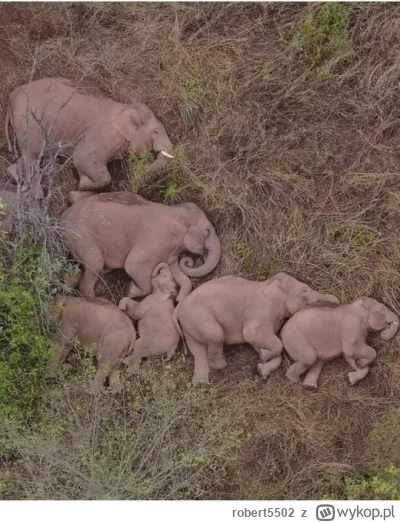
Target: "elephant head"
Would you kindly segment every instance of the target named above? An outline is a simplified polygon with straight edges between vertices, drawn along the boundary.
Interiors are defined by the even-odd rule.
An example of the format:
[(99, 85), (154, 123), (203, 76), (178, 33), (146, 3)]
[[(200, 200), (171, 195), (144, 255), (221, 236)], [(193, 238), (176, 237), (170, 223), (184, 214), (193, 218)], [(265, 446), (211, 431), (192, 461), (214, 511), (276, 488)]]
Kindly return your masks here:
[(286, 310), (289, 315), (293, 315), (297, 312), (309, 306), (321, 305), (324, 303), (328, 303), (332, 305), (339, 305), (340, 303), (337, 297), (331, 294), (325, 294), (315, 291), (308, 285), (284, 273), (280, 273), (273, 277), (278, 278), (281, 287), (287, 296), (285, 303)]
[(369, 330), (380, 332), (380, 336), (383, 340), (388, 341), (392, 339), (396, 334), (399, 328), (400, 321), (398, 316), (391, 311), (383, 304), (372, 298), (363, 296), (352, 303), (357, 307), (361, 306), (366, 317), (366, 320)]
[(116, 120), (115, 124), (118, 131), (129, 142), (134, 153), (142, 153), (145, 151), (153, 151), (157, 156), (156, 163), (161, 165), (165, 162), (165, 158), (172, 158), (173, 146), (162, 123), (158, 120), (150, 109), (145, 105), (141, 103), (133, 103), (123, 110)]
[(162, 262), (157, 265), (152, 274), (152, 278), (151, 283), (153, 289), (153, 293), (158, 303), (167, 301), (171, 297), (175, 298), (178, 292), (178, 288), (167, 263)]
[(187, 256), (182, 258), (179, 263), (181, 270), (187, 275), (193, 277), (201, 277), (213, 271), (218, 264), (221, 256), (221, 245), (219, 239), (213, 226), (201, 210), (194, 203), (186, 203), (180, 206), (186, 211), (186, 222), (188, 226), (186, 233), (183, 239), (184, 250), (193, 254), (203, 256), (204, 264), (198, 267), (193, 267), (193, 259)]

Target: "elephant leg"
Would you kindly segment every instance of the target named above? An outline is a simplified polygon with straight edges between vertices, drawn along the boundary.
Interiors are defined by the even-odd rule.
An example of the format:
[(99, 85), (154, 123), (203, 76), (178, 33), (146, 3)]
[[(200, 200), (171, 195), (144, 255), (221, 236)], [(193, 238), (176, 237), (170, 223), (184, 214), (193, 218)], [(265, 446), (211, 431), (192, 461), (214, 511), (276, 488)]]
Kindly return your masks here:
[(283, 345), (280, 339), (271, 331), (270, 327), (262, 325), (246, 325), (243, 330), (243, 334), (244, 340), (256, 350), (259, 356), (261, 363), (264, 363), (281, 355), (283, 349)]
[(80, 281), (79, 286), (79, 291), (82, 297), (95, 297), (95, 285), (99, 276), (102, 272), (104, 267), (104, 259), (100, 250), (97, 246), (91, 248), (90, 256), (90, 260), (86, 263), (83, 274)]
[(63, 363), (67, 357), (70, 351), (69, 343), (72, 338), (74, 334), (74, 328), (71, 327), (69, 332), (64, 332), (59, 329), (56, 335), (56, 342), (57, 346), (55, 355), (50, 362), (46, 374), (46, 378), (55, 378), (58, 371), (60, 367)]
[(94, 190), (95, 191), (106, 187), (111, 184), (112, 179), (105, 162), (93, 160), (89, 154), (77, 148), (73, 156), (73, 164), (77, 171), (80, 179), (79, 184), (79, 190), (83, 191), (90, 190)]
[(258, 372), (263, 379), (267, 378), (270, 374), (273, 371), (277, 369), (280, 365), (282, 361), (282, 356), (280, 355), (276, 357), (274, 357), (267, 362), (263, 363), (258, 363), (257, 368)]
[(150, 339), (147, 339), (143, 337), (139, 337), (135, 344), (134, 349), (132, 353), (129, 357), (125, 358), (124, 362), (128, 365), (127, 373), (134, 374), (138, 372), (142, 358), (162, 355), (166, 353), (170, 354), (172, 351), (172, 354), (168, 360), (172, 357), (176, 350), (176, 346), (171, 350), (166, 349)]
[(207, 352), (208, 362), (209, 368), (217, 370), (225, 368), (227, 364), (223, 354), (224, 334), (222, 327), (214, 320), (213, 322), (210, 321), (207, 325), (206, 337), (207, 341)]
[(101, 390), (108, 376), (112, 373), (114, 364), (109, 361), (103, 361), (99, 363), (98, 370), (89, 388), (88, 393), (91, 395), (97, 395)]
[(207, 353), (207, 346), (189, 338), (190, 339), (186, 339), (187, 345), (189, 350), (192, 354), (194, 358), (194, 373), (192, 381), (194, 383), (202, 383), (209, 384), (209, 369)]
[(176, 298), (176, 302), (180, 302), (191, 292), (192, 288), (192, 283), (190, 279), (187, 275), (183, 273), (179, 266), (177, 262), (170, 265), (171, 273), (180, 288), (178, 294)]
[(294, 362), (289, 368), (286, 373), (287, 378), (288, 378), (290, 382), (296, 383), (300, 382), (301, 378), (301, 375), (309, 369), (312, 365), (313, 364), (309, 364), (302, 362)]
[(114, 369), (111, 373), (109, 377), (110, 391), (114, 394), (118, 393), (123, 390), (123, 386), (120, 380), (120, 374), (118, 370)]
[(345, 359), (348, 364), (352, 367), (354, 371), (348, 373), (348, 379), (351, 385), (353, 386), (358, 382), (364, 378), (365, 378), (369, 371), (369, 367), (367, 366), (363, 368), (359, 368), (355, 359), (351, 357), (345, 356)]
[(324, 361), (318, 359), (310, 368), (307, 373), (306, 377), (303, 382), (303, 387), (308, 390), (316, 390), (318, 387), (318, 380), (321, 372), (324, 365)]
[(173, 358), (176, 352), (176, 350), (178, 346), (178, 344), (177, 344), (168, 352), (167, 353), (167, 357), (166, 355), (165, 361), (168, 362)]
[(372, 347), (365, 343), (355, 349), (353, 353), (353, 357), (356, 361), (358, 367), (363, 368), (373, 363), (377, 356), (376, 351)]
[(124, 296), (129, 297), (143, 297), (151, 294), (152, 292), (151, 280), (153, 267), (144, 256), (144, 251), (133, 248), (126, 259), (124, 267), (126, 272), (132, 280), (124, 289)]

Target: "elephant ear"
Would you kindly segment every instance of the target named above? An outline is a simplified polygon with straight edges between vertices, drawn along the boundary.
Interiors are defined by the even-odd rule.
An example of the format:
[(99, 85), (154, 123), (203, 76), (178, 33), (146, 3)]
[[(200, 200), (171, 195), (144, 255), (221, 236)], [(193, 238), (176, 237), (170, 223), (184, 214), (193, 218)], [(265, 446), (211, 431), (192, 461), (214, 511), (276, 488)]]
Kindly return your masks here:
[(304, 298), (300, 296), (295, 295), (290, 297), (286, 300), (286, 308), (289, 314), (293, 315), (302, 309), (306, 307), (307, 303), (305, 299)]
[(369, 325), (372, 329), (376, 331), (380, 331), (386, 327), (387, 327), (387, 325), (386, 316), (384, 311), (377, 307), (371, 310), (369, 317)]
[(128, 142), (132, 142), (137, 134), (139, 127), (139, 123), (130, 109), (125, 109), (119, 115), (114, 122), (114, 126), (119, 134), (123, 136)]
[(162, 270), (168, 270), (169, 272), (169, 267), (167, 263), (161, 261), (156, 267), (153, 271), (152, 276), (152, 283), (154, 296), (157, 302), (160, 303), (165, 302), (172, 296), (171, 292), (163, 288), (162, 275), (163, 277)]

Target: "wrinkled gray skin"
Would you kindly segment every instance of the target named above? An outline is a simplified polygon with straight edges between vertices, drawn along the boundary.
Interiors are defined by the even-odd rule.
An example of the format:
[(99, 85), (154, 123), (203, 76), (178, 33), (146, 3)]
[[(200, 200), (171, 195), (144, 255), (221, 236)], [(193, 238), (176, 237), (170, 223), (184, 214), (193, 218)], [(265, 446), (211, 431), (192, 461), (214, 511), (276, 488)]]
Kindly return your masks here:
[(101, 298), (86, 300), (76, 297), (57, 295), (55, 301), (56, 308), (60, 318), (56, 337), (57, 351), (48, 368), (47, 377), (54, 378), (60, 366), (65, 360), (71, 348), (71, 341), (75, 340), (80, 343), (80, 348), (95, 355), (98, 361), (98, 370), (89, 390), (89, 394), (95, 394), (99, 392), (108, 376), (112, 392), (118, 392), (121, 388), (119, 377), (118, 366), (122, 359), (131, 353), (134, 347), (136, 338), (136, 331), (131, 321), (118, 307), (106, 300)]
[(316, 292), (307, 285), (284, 273), (279, 273), (263, 282), (251, 281), (238, 277), (227, 276), (207, 282), (197, 288), (178, 305), (174, 312), (174, 318), (179, 324), (187, 346), (194, 357), (194, 371), (193, 382), (209, 382), (209, 368), (220, 369), (227, 365), (223, 355), (223, 343), (230, 344), (250, 343), (258, 353), (261, 362), (258, 366), (259, 371), (264, 378), (281, 363), (282, 341), (276, 336), (284, 320), (309, 305), (321, 301), (339, 302), (335, 296)]
[(144, 298), (140, 303), (125, 297), (121, 299), (118, 306), (133, 320), (138, 322), (139, 338), (131, 355), (123, 361), (128, 365), (127, 373), (136, 373), (142, 358), (147, 357), (167, 354), (167, 361), (172, 358), (176, 350), (180, 337), (173, 323), (172, 316), (175, 307), (174, 302), (178, 289), (167, 264), (161, 262), (153, 272), (151, 283), (153, 291), (151, 295)]
[(343, 356), (354, 371), (348, 373), (349, 382), (354, 385), (368, 374), (369, 366), (376, 358), (376, 351), (365, 342), (370, 332), (379, 332), (382, 339), (386, 341), (392, 339), (399, 329), (399, 317), (382, 304), (374, 299), (366, 297), (360, 297), (351, 304), (334, 306), (324, 305), (303, 310), (294, 315), (282, 328), (281, 337), (285, 349), (294, 361), (288, 370), (286, 375), (290, 381), (295, 383), (299, 382), (302, 374), (307, 372), (303, 385), (306, 389), (315, 390), (318, 386), (318, 379), (323, 366), (328, 361)]
[(165, 164), (165, 156), (162, 151), (171, 157), (172, 151), (172, 144), (162, 124), (148, 107), (141, 103), (122, 104), (105, 97), (88, 94), (83, 87), (76, 86), (71, 80), (59, 78), (45, 78), (17, 88), (10, 93), (6, 121), (6, 134), (9, 151), (12, 151), (8, 130), (10, 124), (15, 133), (19, 151), (21, 156), (17, 163), (8, 168), (8, 172), (16, 179), (25, 180), (25, 184), (33, 189), (36, 197), (44, 197), (40, 184), (40, 175), (36, 173), (38, 160), (44, 149), (56, 150), (59, 156), (71, 157), (80, 178), (79, 190), (99, 190), (111, 184), (111, 177), (107, 165), (110, 161), (121, 157), (129, 150), (135, 154), (153, 151), (159, 155), (150, 168), (157, 169)]
[[(144, 297), (152, 292), (151, 280), (152, 274), (157, 265), (162, 262), (167, 263), (174, 278), (180, 287), (177, 302), (191, 291), (192, 284), (188, 276), (200, 277), (209, 273), (217, 266), (221, 255), (221, 246), (214, 228), (203, 212), (193, 202), (172, 206), (151, 202), (130, 192), (114, 192), (83, 197), (83, 193), (70, 195), (71, 200), (76, 201), (61, 217), (61, 225), (64, 231), (65, 244), (73, 256), (85, 266), (78, 282), (80, 294), (85, 297), (93, 297), (96, 280), (105, 269), (124, 269), (132, 280), (124, 294), (128, 297)], [(193, 260), (187, 257), (179, 258), (184, 251), (204, 257), (204, 264), (198, 267), (193, 267)]]

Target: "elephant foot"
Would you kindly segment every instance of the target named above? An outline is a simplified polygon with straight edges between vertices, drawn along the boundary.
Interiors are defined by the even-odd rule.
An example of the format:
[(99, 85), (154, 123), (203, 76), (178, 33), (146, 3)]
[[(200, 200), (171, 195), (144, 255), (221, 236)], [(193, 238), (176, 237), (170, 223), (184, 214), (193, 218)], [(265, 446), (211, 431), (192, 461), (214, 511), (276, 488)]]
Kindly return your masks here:
[(96, 396), (100, 393), (102, 386), (102, 385), (95, 381), (93, 381), (89, 387), (87, 391), (88, 395), (92, 396)]
[(257, 366), (257, 370), (262, 379), (264, 379), (264, 380), (268, 378), (271, 372), (271, 369), (267, 367), (266, 367), (265, 363), (258, 363)]
[(360, 358), (362, 359), (357, 359), (356, 362), (357, 366), (362, 369), (371, 364), (371, 360), (369, 360), (365, 358)]
[(128, 375), (138, 375), (140, 370), (141, 361), (136, 361), (134, 362), (129, 364), (129, 365), (126, 371)]
[(318, 389), (318, 385), (313, 383), (303, 383), (304, 390), (305, 389), (311, 391), (316, 391)]
[(227, 361), (222, 358), (218, 359), (213, 359), (209, 360), (209, 367), (212, 369), (217, 370), (221, 370), (227, 367)]
[(295, 383), (299, 383), (301, 379), (301, 376), (296, 373), (292, 370), (291, 371), (291, 367), (287, 370), (286, 375), (286, 376), (290, 382)]
[(204, 378), (200, 376), (193, 376), (192, 380), (192, 384), (197, 385), (209, 385), (209, 381), (208, 378)]
[(119, 383), (114, 383), (110, 385), (110, 390), (113, 395), (114, 395), (121, 392), (123, 390), (123, 386), (122, 383), (118, 382)]
[(351, 372), (348, 373), (348, 379), (351, 385), (353, 386), (359, 382), (361, 380), (367, 375), (369, 371), (369, 367), (367, 365), (366, 367), (355, 371)]

